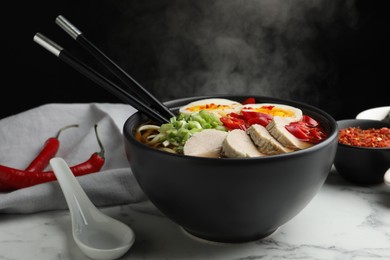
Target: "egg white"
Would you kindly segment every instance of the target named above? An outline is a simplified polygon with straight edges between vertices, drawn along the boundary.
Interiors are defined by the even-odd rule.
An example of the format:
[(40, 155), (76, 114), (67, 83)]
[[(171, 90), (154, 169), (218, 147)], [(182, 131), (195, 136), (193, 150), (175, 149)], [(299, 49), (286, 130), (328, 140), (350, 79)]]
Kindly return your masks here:
[[(210, 99), (205, 99), (194, 101), (180, 108), (179, 112), (182, 113), (187, 116), (193, 113), (199, 112), (201, 110), (205, 110), (209, 112), (215, 113), (216, 115), (220, 117), (232, 112), (236, 113), (240, 113), (242, 106), (242, 104), (238, 102), (232, 100), (221, 98), (208, 98)], [(212, 108), (207, 108), (204, 106), (214, 104), (222, 107)]]
[[(275, 114), (271, 113), (269, 114), (276, 117), (281, 117), (286, 119), (292, 122), (301, 120), (303, 115), (302, 110), (292, 106), (279, 104), (269, 103), (257, 103), (255, 104), (249, 104), (245, 105), (242, 109), (245, 110), (252, 111), (260, 108), (264, 106), (272, 106), (277, 109), (282, 113)], [(246, 109), (246, 108), (250, 108), (251, 109)]]

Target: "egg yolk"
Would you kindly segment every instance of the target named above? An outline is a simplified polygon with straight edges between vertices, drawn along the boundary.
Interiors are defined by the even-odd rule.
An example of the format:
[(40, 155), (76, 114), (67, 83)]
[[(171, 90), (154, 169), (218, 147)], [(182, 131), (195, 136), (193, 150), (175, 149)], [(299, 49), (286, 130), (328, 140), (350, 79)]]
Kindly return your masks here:
[(200, 105), (189, 107), (185, 109), (189, 111), (191, 112), (194, 112), (204, 110), (223, 110), (231, 108), (231, 105), (223, 105), (211, 103), (210, 104)]
[(268, 114), (273, 116), (286, 117), (294, 117), (295, 115), (295, 113), (293, 111), (273, 106), (261, 106), (263, 107), (253, 108), (253, 112), (254, 111), (261, 113)]

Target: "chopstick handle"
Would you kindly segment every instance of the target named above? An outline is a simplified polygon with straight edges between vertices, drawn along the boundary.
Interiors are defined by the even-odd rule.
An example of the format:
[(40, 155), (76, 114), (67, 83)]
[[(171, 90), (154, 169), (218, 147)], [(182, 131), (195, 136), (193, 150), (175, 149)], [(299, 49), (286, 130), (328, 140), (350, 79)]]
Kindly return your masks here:
[(63, 48), (40, 33), (36, 33), (33, 40), (63, 61), (102, 87), (116, 96), (120, 98), (124, 101), (135, 107), (136, 109), (157, 121), (161, 123), (166, 123), (170, 121), (149, 107), (145, 105), (140, 101), (136, 98), (131, 96), (125, 91), (103, 76), (79, 60), (68, 52)]
[(40, 33), (36, 33), (34, 36), (33, 40), (47, 50), (53, 54), (58, 57), (63, 49), (62, 47), (45, 36)]
[(58, 25), (74, 39), (84, 47), (88, 51), (104, 66), (110, 71), (114, 74), (131, 90), (133, 89), (128, 86), (133, 83), (141, 92), (137, 92), (142, 100), (146, 102), (150, 102), (155, 105), (156, 105), (160, 112), (167, 117), (173, 117), (175, 116), (168, 108), (152, 95), (140, 84), (114, 62), (105, 54), (84, 36), (84, 34), (64, 17), (60, 14), (55, 20)]
[(70, 35), (74, 40), (76, 40), (78, 36), (82, 34), (82, 32), (72, 24), (64, 17), (61, 15), (57, 16), (57, 17), (55, 21), (57, 25)]

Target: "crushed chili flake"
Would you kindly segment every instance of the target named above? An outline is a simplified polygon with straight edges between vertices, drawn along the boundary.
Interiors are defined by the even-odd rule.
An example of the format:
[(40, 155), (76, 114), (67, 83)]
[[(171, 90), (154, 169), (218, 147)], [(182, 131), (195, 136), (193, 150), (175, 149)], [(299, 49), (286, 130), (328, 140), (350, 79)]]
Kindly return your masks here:
[(219, 104), (210, 103), (208, 104), (202, 105), (198, 105), (186, 108), (186, 110), (193, 112), (199, 111), (204, 109), (209, 110), (215, 110), (220, 109), (222, 110), (230, 108), (230, 106), (229, 105), (225, 105)]
[(339, 143), (353, 146), (364, 147), (373, 147), (377, 148), (390, 147), (390, 128), (384, 127), (376, 129), (377, 128), (362, 129), (359, 127), (350, 127), (343, 129), (339, 130), (339, 135), (338, 139)]

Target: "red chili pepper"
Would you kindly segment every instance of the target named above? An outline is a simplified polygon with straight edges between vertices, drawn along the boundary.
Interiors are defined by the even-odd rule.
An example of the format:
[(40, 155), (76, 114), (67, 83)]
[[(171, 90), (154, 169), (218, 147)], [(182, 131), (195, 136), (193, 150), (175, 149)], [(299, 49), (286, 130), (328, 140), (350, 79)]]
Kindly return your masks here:
[[(35, 172), (31, 172), (0, 165), (0, 191), (8, 191), (13, 189), (17, 189), (24, 188), (39, 184), (56, 180), (55, 175), (53, 171)], [(97, 140), (101, 149), (100, 152), (96, 152), (92, 154), (88, 160), (75, 166), (69, 167), (75, 176), (81, 176), (87, 174), (98, 172), (102, 167), (105, 161), (103, 144), (102, 145), (97, 133), (97, 125), (95, 125), (95, 131)]]
[(5, 184), (3, 184), (0, 180), (0, 192), (2, 192), (14, 190), (13, 188)]
[(42, 171), (46, 168), (49, 163), (49, 160), (54, 157), (58, 150), (60, 145), (60, 142), (58, 138), (61, 132), (66, 129), (72, 127), (78, 127), (77, 123), (74, 125), (69, 125), (62, 128), (57, 132), (56, 136), (50, 138), (46, 140), (42, 149), (40, 152), (25, 170), (31, 172), (35, 172)]
[[(72, 125), (66, 126), (62, 128), (57, 132), (56, 136), (50, 138), (46, 140), (42, 149), (40, 152), (24, 171), (33, 172), (38, 172), (42, 171), (46, 168), (49, 163), (49, 160), (53, 157), (54, 157), (58, 150), (60, 145), (59, 139), (58, 138), (61, 132), (66, 129), (72, 127), (78, 127), (77, 123), (76, 125)], [(2, 183), (0, 183), (0, 191), (6, 191), (14, 189)]]
[[(52, 181), (57, 180), (53, 171), (37, 172), (32, 173), (24, 170), (21, 170), (1, 165), (0, 166), (0, 179), (2, 191), (8, 191), (14, 189), (19, 189), (29, 187), (35, 185)], [(103, 165), (105, 160), (100, 153), (96, 152), (86, 161), (80, 164), (70, 167), (71, 170), (75, 176), (81, 176), (87, 174), (94, 173), (100, 170)]]

